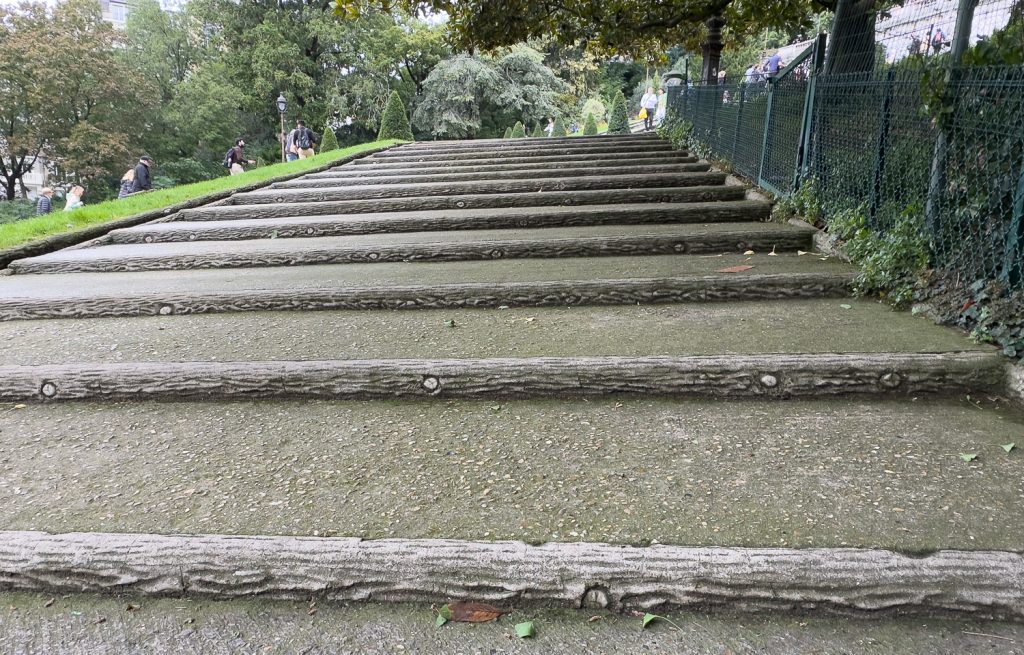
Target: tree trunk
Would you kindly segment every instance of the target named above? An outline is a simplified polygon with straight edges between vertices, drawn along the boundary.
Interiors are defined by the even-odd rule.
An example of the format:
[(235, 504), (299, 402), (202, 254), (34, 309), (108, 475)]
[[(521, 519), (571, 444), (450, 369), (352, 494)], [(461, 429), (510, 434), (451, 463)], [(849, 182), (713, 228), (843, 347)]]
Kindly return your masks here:
[(824, 74), (829, 75), (869, 72), (875, 69), (875, 26), (877, 10), (877, 0), (838, 0), (834, 22), (834, 30), (830, 36), (826, 54)]

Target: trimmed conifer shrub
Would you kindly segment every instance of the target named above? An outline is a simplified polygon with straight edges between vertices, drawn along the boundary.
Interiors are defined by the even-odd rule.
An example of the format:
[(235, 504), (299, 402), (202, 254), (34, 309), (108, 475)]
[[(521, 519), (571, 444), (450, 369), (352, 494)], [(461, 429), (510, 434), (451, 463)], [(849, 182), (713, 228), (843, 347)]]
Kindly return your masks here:
[(333, 127), (327, 126), (324, 131), (321, 140), (320, 153), (336, 150), (340, 147), (339, 146)]
[(551, 135), (553, 137), (564, 137), (568, 136), (567, 131), (561, 117), (560, 117), (555, 120), (553, 129)]
[(545, 135), (543, 127), (540, 123), (537, 123), (532, 133), (531, 137), (544, 137)]
[(629, 134), (630, 132), (628, 112), (626, 106), (626, 102), (621, 90), (618, 90), (613, 101), (608, 127), (608, 134)]
[(510, 127), (505, 129), (505, 131), (502, 138), (507, 139), (511, 138), (512, 132), (512, 128)]
[(586, 119), (583, 132), (583, 136), (594, 136), (598, 134), (598, 130), (596, 121), (593, 113), (588, 113)]
[(526, 137), (525, 128), (522, 122), (517, 121), (513, 127), (511, 131), (511, 138), (521, 138)]
[(404, 104), (396, 90), (391, 92), (382, 116), (378, 140), (387, 140), (394, 139), (408, 141), (414, 140)]

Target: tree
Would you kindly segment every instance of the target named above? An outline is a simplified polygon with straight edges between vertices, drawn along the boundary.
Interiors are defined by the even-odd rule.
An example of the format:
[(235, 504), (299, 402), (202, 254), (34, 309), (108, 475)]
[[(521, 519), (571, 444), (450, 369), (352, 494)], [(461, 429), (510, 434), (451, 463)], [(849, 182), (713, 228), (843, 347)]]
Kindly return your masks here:
[(508, 139), (512, 137), (512, 128), (510, 127), (505, 129), (505, 131), (502, 138), (504, 139)]
[(333, 128), (329, 124), (324, 130), (321, 143), (320, 150), (321, 153), (337, 150), (339, 147), (338, 141)]
[(625, 99), (620, 90), (615, 96), (613, 102), (608, 127), (608, 134), (630, 134), (629, 119)]
[(588, 113), (586, 119), (584, 128), (583, 133), (584, 136), (593, 136), (598, 134), (598, 130), (596, 121), (593, 113)]
[(6, 199), (13, 199), (24, 176), (42, 155), (60, 171), (84, 185), (138, 155), (139, 135), (146, 129), (148, 111), (157, 101), (152, 86), (132, 68), (125, 68), (119, 57), (119, 35), (101, 16), (98, 4), (89, 0), (69, 0), (56, 5), (51, 12), (42, 4), (23, 4), (14, 8), (0, 8), (0, 58), (4, 63), (0, 70), (0, 175)]
[(550, 136), (553, 137), (563, 137), (568, 136), (567, 130), (561, 117), (557, 117), (555, 121), (552, 132)]
[(526, 137), (525, 128), (522, 122), (517, 121), (511, 130), (510, 137), (513, 138), (521, 138)]
[(565, 91), (565, 83), (541, 62), (541, 54), (523, 45), (488, 55), (458, 55), (445, 60), (436, 66), (424, 83), (424, 96), (414, 115), (414, 121), (419, 128), (444, 138), (463, 138), (481, 136), (499, 136), (505, 126), (517, 119), (539, 121), (557, 112), (558, 95)]
[(542, 125), (539, 122), (535, 124), (535, 127), (530, 137), (544, 137), (545, 135)]
[(381, 120), (381, 126), (378, 136), (379, 141), (393, 139), (408, 141), (414, 140), (410, 125), (403, 102), (397, 91), (392, 91), (385, 108)]

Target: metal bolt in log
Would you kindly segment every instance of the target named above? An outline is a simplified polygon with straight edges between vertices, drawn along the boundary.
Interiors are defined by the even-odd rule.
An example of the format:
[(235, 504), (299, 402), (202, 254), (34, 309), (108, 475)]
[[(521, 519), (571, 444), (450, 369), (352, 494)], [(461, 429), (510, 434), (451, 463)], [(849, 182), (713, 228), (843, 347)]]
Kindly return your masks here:
[(44, 382), (41, 387), (40, 392), (44, 397), (51, 398), (55, 396), (57, 392), (57, 389), (55, 384), (51, 382)]
[(426, 376), (422, 382), (422, 386), (428, 391), (432, 393), (437, 393), (440, 389), (440, 382), (438, 378), (433, 376)]
[(890, 372), (881, 376), (880, 381), (881, 385), (889, 389), (897, 388), (902, 382), (902, 376), (896, 372)]

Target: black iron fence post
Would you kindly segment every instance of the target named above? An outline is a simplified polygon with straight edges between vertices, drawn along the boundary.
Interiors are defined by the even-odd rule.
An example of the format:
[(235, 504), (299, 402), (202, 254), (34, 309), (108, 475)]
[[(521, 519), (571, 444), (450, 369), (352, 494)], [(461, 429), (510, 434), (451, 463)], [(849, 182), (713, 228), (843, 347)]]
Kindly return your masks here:
[(890, 69), (887, 73), (882, 95), (881, 112), (875, 150), (875, 165), (868, 212), (868, 223), (874, 227), (876, 215), (880, 201), (886, 161), (886, 153), (888, 149), (888, 137), (890, 126), (890, 113), (895, 75), (895, 71)]

